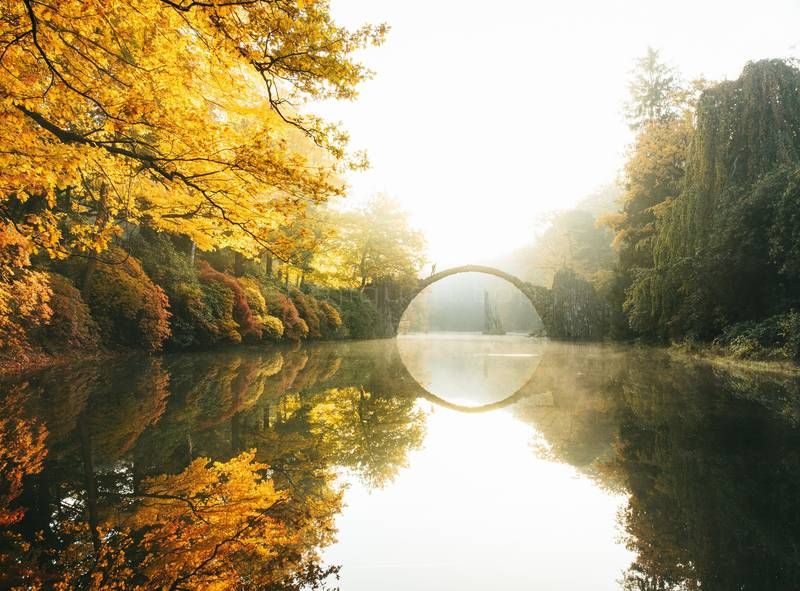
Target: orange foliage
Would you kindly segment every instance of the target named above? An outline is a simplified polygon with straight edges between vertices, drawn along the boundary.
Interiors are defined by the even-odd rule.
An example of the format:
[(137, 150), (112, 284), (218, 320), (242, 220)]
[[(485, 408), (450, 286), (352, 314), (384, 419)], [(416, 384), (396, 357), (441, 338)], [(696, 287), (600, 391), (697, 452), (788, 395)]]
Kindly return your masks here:
[[(275, 489), (273, 481), (264, 476), (268, 466), (255, 461), (255, 451), (248, 451), (226, 462), (212, 462), (206, 458), (195, 459), (182, 473), (146, 479), (134, 496), (135, 503), (129, 512), (113, 515), (103, 524), (104, 540), (88, 585), (88, 589), (125, 589), (141, 591), (153, 589), (216, 590), (234, 590), (244, 588), (264, 588), (281, 580), (294, 566), (283, 557), (290, 556), (300, 558), (308, 551), (304, 546), (306, 541), (295, 528), (295, 524), (286, 522), (277, 509), (289, 499), (286, 494)], [(61, 587), (67, 590), (74, 582), (68, 573)], [(337, 507), (340, 500), (335, 496), (330, 499), (330, 507)], [(332, 509), (319, 507), (327, 515)]]
[(270, 309), (274, 315), (278, 317), (282, 322), (284, 326), (284, 336), (289, 339), (294, 341), (298, 341), (308, 336), (309, 332), (309, 328), (306, 322), (300, 315), (294, 303), (288, 296), (277, 290), (273, 289), (268, 291), (265, 295)]
[(30, 242), (11, 226), (0, 223), (0, 355), (23, 363), (30, 358), (32, 351), (29, 335), (30, 330), (49, 321), (53, 311), (49, 308), (50, 291), (45, 273), (30, 270)]
[(106, 338), (112, 341), (132, 346), (139, 346), (152, 351), (160, 350), (170, 334), (168, 303), (167, 296), (161, 288), (152, 282), (144, 272), (139, 261), (118, 248), (113, 248), (108, 251), (105, 262), (97, 262), (94, 270), (87, 279), (88, 285), (85, 291), (86, 299)]
[(47, 437), (47, 429), (39, 420), (26, 418), (24, 408), (24, 391), (28, 385), (14, 388), (2, 399), (3, 414), (0, 418), (0, 474), (4, 475), (0, 483), (0, 527), (6, 527), (22, 519), (25, 510), (13, 506), (13, 501), (18, 497), (22, 490), (23, 481), (26, 476), (40, 472), (46, 454), (45, 441)]
[(52, 291), (49, 303), (52, 312), (52, 316), (43, 331), (46, 338), (44, 345), (49, 351), (92, 351), (98, 349), (100, 338), (100, 331), (80, 293), (67, 278), (56, 273), (48, 273), (49, 285)]

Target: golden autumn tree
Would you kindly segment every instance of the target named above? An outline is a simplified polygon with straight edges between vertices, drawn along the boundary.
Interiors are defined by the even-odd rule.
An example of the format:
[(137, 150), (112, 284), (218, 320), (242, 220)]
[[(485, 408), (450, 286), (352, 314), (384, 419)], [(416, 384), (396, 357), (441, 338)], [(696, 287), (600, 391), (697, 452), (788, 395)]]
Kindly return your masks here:
[(312, 266), (317, 270), (314, 278), (330, 285), (356, 287), (363, 290), (367, 285), (383, 280), (401, 281), (410, 278), (415, 278), (425, 259), (425, 240), (423, 234), (412, 226), (409, 216), (396, 199), (384, 194), (376, 194), (359, 209), (346, 211), (330, 212), (322, 222), (323, 226), (336, 229), (324, 236), (324, 248), (319, 248)]
[(353, 98), (357, 84), (370, 74), (351, 56), (358, 48), (381, 42), (386, 27), (368, 26), (352, 31), (333, 23), (326, 0), (69, 0), (50, 4), (34, 0), (13, 0), (0, 8), (0, 226), (12, 225), (37, 248), (56, 256), (77, 251), (102, 252), (124, 223), (144, 224), (190, 237), (201, 247), (232, 246), (247, 254), (267, 250), (288, 258), (289, 245), (274, 231), (302, 213), (307, 203), (320, 203), (344, 190), (337, 176), (341, 167), (355, 162), (345, 153), (346, 133), (303, 111), (301, 105), (311, 99)]
[(415, 407), (414, 398), (408, 397), (375, 395), (360, 387), (333, 388), (321, 393), (308, 413), (309, 429), (330, 462), (356, 470), (364, 480), (374, 486), (381, 486), (395, 477), (399, 470), (407, 465), (408, 450), (419, 448), (425, 433), (425, 414)]

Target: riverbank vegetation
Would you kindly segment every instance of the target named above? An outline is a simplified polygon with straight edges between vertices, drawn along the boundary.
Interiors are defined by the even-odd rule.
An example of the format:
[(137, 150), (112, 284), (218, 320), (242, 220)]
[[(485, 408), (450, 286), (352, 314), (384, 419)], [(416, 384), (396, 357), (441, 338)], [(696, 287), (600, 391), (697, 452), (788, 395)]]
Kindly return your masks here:
[(737, 357), (797, 361), (800, 357), (800, 283), (796, 263), (799, 238), (796, 227), (800, 198), (800, 71), (795, 63), (774, 59), (747, 64), (738, 79), (716, 83), (700, 80), (685, 84), (652, 49), (637, 64), (631, 84), (631, 98), (627, 112), (635, 136), (619, 186), (617, 199), (597, 200), (600, 195), (613, 196), (615, 188), (605, 189), (573, 210), (556, 215), (534, 246), (517, 254), (512, 262), (529, 281), (551, 280), (555, 290), (561, 268), (571, 269), (579, 282), (569, 290), (593, 290), (597, 296), (586, 313), (596, 326), (594, 334), (616, 339), (679, 344)]
[(372, 74), (353, 57), (359, 49), (381, 43), (387, 27), (380, 25), (348, 30), (333, 22), (326, 2), (262, 2), (188, 3), (145, 0), (132, 9), (128, 2), (107, 2), (92, 12), (83, 1), (52, 5), (23, 1), (0, 10), (0, 119), (0, 367), (14, 369), (78, 354), (82, 357), (120, 348), (150, 350), (212, 347), (231, 343), (342, 337), (368, 338), (385, 334), (386, 327), (367, 291), (377, 283), (393, 283), (415, 275), (424, 245), (395, 203), (381, 195), (359, 211), (339, 212), (335, 200), (346, 193), (342, 173), (365, 166), (364, 156), (347, 149), (347, 133), (301, 106), (316, 100), (355, 98), (358, 84)]
[[(2, 9), (0, 95), (0, 366), (5, 370), (125, 349), (151, 351), (207, 348), (235, 344), (334, 338), (367, 338), (392, 335), (404, 304), (399, 294), (412, 293), (424, 261), (424, 242), (396, 201), (380, 194), (358, 209), (343, 209), (337, 200), (347, 194), (344, 172), (366, 166), (364, 156), (348, 149), (346, 132), (313, 114), (313, 101), (355, 98), (359, 84), (372, 74), (355, 58), (357, 50), (383, 42), (385, 25), (348, 30), (333, 22), (325, 2), (178, 3), (144, 0), (132, 12), (128, 3), (112, 2), (86, 17), (82, 1), (48, 5), (24, 1)], [(775, 59), (747, 64), (737, 80), (686, 82), (651, 49), (633, 69), (626, 115), (635, 135), (620, 183), (604, 188), (572, 210), (554, 214), (533, 245), (498, 265), (551, 290), (553, 310), (538, 311), (571, 338), (605, 338), (703, 344), (728, 355), (800, 360), (800, 280), (797, 225), (800, 178), (800, 71), (794, 63)]]

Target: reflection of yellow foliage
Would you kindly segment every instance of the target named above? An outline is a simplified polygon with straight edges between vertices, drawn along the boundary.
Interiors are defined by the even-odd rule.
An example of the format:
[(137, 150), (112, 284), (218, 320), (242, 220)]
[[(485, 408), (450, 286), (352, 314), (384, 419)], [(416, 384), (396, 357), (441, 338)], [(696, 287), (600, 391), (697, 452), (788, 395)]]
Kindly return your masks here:
[(265, 376), (270, 377), (279, 373), (283, 367), (283, 357), (280, 352), (274, 351), (268, 359), (262, 361), (262, 369)]
[[(205, 458), (197, 459), (179, 474), (158, 476), (143, 483), (142, 502), (124, 523), (134, 531), (143, 533), (139, 548), (147, 553), (138, 570), (149, 583), (141, 588), (166, 588), (179, 581), (181, 589), (235, 589), (240, 576), (237, 570), (251, 561), (255, 564), (275, 554), (279, 546), (293, 543), (291, 533), (267, 512), (277, 504), (285, 500), (285, 495), (276, 491), (271, 481), (260, 476), (267, 466), (254, 461), (254, 452), (249, 451), (227, 462), (211, 462)], [(110, 523), (109, 528), (117, 527), (117, 523)]]
[(0, 417), (0, 473), (3, 477), (0, 481), (0, 526), (7, 526), (21, 519), (24, 512), (22, 508), (14, 508), (10, 505), (18, 497), (22, 490), (23, 477), (40, 472), (46, 452), (45, 444), (47, 429), (36, 419), (28, 419), (23, 411), (25, 385), (21, 387), (14, 388), (2, 398), (3, 413)]
[[(25, 513), (25, 509), (14, 504), (22, 492), (24, 479), (41, 471), (47, 451), (45, 445), (48, 431), (38, 420), (27, 418), (25, 408), (27, 383), (17, 387), (13, 387), (1, 398), (3, 413), (0, 417), (0, 487), (0, 588), (6, 589), (14, 585), (16, 581), (33, 578), (35, 574), (35, 565), (29, 560), (19, 560), (19, 555), (28, 554), (29, 546), (12, 526), (21, 521)], [(23, 588), (41, 588), (31, 584)]]
[(321, 448), (325, 449), (330, 462), (358, 470), (365, 479), (376, 487), (392, 479), (407, 462), (407, 452), (421, 444), (424, 434), (424, 413), (414, 407), (414, 399), (396, 396), (375, 396), (357, 387), (327, 389), (316, 398), (308, 416), (311, 434), (318, 438)]
[[(144, 480), (138, 490), (130, 496), (130, 505), (111, 515), (101, 524), (101, 546), (97, 552), (86, 588), (95, 591), (110, 589), (141, 591), (157, 589), (212, 590), (226, 591), (247, 588), (265, 588), (281, 581), (299, 567), (299, 562), (315, 553), (307, 527), (319, 523), (322, 516), (332, 514), (339, 505), (339, 496), (316, 499), (325, 506), (309, 506), (300, 511), (304, 518), (294, 519), (291, 511), (286, 510), (289, 494), (276, 490), (272, 480), (266, 477), (267, 465), (255, 461), (255, 452), (251, 450), (224, 462), (212, 462), (206, 458), (195, 459), (182, 473), (166, 474)], [(79, 579), (85, 580), (85, 564), (92, 550), (86, 543), (77, 542), (61, 554), (63, 578), (55, 588), (65, 590), (73, 588)]]
[(94, 400), (89, 409), (93, 433), (99, 451), (112, 457), (116, 457), (130, 450), (147, 427), (156, 423), (164, 413), (169, 395), (169, 375), (158, 359), (152, 359), (136, 378), (127, 390), (116, 392), (107, 398)]
[(339, 370), (342, 364), (342, 357), (334, 356), (329, 359), (329, 362), (322, 375), (320, 376), (319, 381), (322, 382), (326, 381), (332, 378)]

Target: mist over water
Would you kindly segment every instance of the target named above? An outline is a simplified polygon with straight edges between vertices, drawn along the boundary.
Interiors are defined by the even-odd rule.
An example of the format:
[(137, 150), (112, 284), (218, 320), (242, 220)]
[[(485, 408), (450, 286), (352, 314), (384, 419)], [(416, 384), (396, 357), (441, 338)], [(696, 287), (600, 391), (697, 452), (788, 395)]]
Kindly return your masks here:
[(408, 371), (423, 388), (450, 401), (474, 406), (499, 401), (515, 393), (532, 379), (545, 347), (544, 342), (518, 335), (512, 336), (488, 336), (471, 333), (432, 333), (403, 335), (396, 340), (400, 358)]

